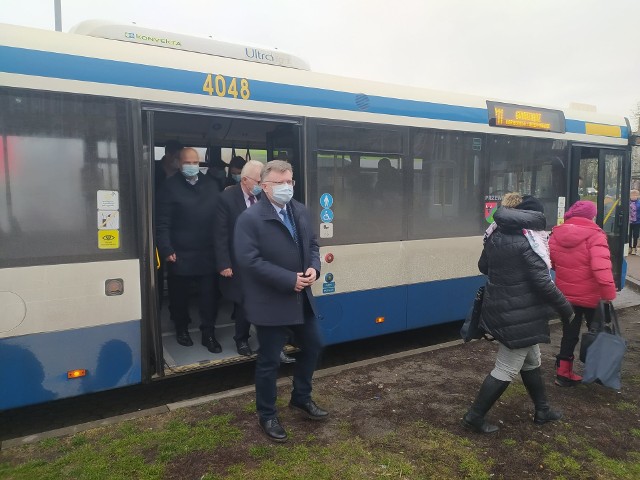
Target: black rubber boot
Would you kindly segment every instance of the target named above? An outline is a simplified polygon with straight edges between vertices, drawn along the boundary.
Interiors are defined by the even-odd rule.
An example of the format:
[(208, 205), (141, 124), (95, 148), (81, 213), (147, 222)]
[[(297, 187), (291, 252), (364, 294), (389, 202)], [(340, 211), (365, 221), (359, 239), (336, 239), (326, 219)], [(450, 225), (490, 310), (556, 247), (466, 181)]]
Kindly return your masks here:
[(562, 418), (562, 413), (552, 410), (549, 404), (545, 389), (540, 367), (534, 369), (520, 372), (524, 384), (535, 406), (534, 422), (539, 425), (558, 420)]
[(499, 380), (489, 374), (485, 379), (481, 387), (474, 402), (468, 411), (463, 417), (462, 421), (462, 425), (466, 428), (478, 433), (492, 433), (500, 429), (496, 426), (488, 423), (484, 420), (486, 414), (509, 386), (510, 382)]

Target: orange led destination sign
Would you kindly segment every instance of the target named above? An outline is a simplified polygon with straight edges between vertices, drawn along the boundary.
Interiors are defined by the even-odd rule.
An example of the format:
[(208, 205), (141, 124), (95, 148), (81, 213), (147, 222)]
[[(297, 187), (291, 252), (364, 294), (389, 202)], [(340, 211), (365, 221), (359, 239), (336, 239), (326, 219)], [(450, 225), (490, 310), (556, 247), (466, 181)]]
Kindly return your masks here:
[(526, 106), (487, 101), (488, 119), (491, 126), (545, 131), (561, 133), (565, 133), (565, 119), (562, 111)]

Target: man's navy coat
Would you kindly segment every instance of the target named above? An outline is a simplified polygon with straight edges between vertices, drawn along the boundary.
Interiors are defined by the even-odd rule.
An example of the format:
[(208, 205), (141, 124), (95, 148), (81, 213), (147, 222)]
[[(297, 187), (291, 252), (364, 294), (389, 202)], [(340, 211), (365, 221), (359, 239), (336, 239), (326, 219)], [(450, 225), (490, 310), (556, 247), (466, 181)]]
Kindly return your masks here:
[(307, 287), (301, 292), (294, 291), (298, 272), (304, 273), (310, 266), (316, 270), (316, 279), (320, 274), (320, 262), (318, 241), (311, 224), (311, 220), (307, 207), (293, 199), (289, 204), (294, 217), (300, 245), (299, 247), (265, 194), (261, 200), (240, 215), (235, 226), (234, 247), (237, 266), (240, 270), (244, 307), (249, 322), (262, 326), (281, 326), (302, 324), (309, 315), (317, 316), (317, 310), (311, 288)]

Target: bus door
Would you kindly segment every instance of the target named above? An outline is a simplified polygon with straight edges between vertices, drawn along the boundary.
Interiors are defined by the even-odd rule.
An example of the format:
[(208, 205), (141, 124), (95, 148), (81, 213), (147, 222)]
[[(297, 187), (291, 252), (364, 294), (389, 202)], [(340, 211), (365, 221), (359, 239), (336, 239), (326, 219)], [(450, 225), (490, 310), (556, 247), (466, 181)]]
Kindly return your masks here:
[(138, 191), (139, 199), (142, 209), (139, 233), (142, 247), (142, 265), (141, 272), (144, 293), (143, 300), (143, 363), (148, 374), (147, 378), (164, 377), (164, 365), (162, 335), (159, 320), (158, 296), (164, 287), (164, 278), (158, 274), (161, 265), (159, 255), (155, 245), (155, 228), (154, 209), (156, 192), (154, 186), (155, 171), (154, 150), (154, 110), (141, 109), (141, 123), (142, 141), (140, 157), (139, 187)]
[(566, 204), (567, 209), (578, 200), (590, 201), (596, 204), (597, 208), (596, 222), (606, 233), (611, 254), (613, 274), (616, 285), (619, 290), (622, 286), (624, 254), (628, 217), (628, 188), (622, 188), (629, 185), (628, 151), (590, 146), (573, 146), (571, 153), (571, 170), (568, 202)]
[[(296, 182), (295, 196), (303, 201), (304, 195), (300, 157), (301, 119), (269, 117), (187, 108), (166, 108), (160, 105), (143, 105), (140, 126), (143, 141), (139, 152), (142, 173), (139, 188), (140, 202), (144, 205), (142, 226), (140, 231), (145, 259), (143, 271), (145, 290), (145, 309), (144, 334), (146, 358), (151, 379), (196, 369), (227, 365), (231, 363), (247, 361), (247, 357), (238, 354), (233, 337), (235, 326), (233, 319), (233, 303), (222, 297), (219, 298), (215, 334), (222, 347), (222, 353), (213, 353), (202, 347), (186, 348), (177, 341), (167, 299), (164, 295), (164, 280), (162, 272), (158, 270), (155, 240), (155, 208), (162, 193), (161, 189), (154, 191), (155, 168), (162, 168), (159, 159), (162, 154), (161, 147), (173, 138), (183, 145), (196, 149), (202, 162), (208, 153), (211, 161), (219, 160), (236, 146), (238, 155), (244, 155), (244, 149), (258, 161), (282, 159), (292, 162)], [(199, 289), (194, 287), (191, 292), (190, 307), (191, 328), (194, 342), (200, 340), (200, 334), (197, 330), (200, 318), (195, 297)], [(250, 343), (256, 339), (252, 335)]]

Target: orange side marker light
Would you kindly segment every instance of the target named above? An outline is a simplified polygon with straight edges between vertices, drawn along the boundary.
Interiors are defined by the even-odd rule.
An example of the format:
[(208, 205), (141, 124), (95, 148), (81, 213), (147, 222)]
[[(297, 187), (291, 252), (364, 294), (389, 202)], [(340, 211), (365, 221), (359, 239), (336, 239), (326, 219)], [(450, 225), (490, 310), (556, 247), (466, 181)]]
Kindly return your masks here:
[(69, 379), (73, 379), (82, 377), (86, 376), (88, 370), (84, 369), (74, 369), (76, 370), (71, 370), (67, 372), (67, 378)]
[(384, 323), (385, 319), (385, 317), (381, 316), (382, 317), (378, 317), (375, 319), (375, 323), (377, 324)]

